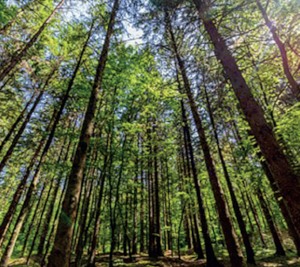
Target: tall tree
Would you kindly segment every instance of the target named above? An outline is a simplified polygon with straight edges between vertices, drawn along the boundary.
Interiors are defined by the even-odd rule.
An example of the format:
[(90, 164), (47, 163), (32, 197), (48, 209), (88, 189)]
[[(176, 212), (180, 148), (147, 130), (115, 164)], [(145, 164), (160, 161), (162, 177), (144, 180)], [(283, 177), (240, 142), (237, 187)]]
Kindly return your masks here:
[(86, 162), (88, 148), (91, 136), (93, 132), (94, 124), (94, 119), (100, 94), (100, 88), (101, 86), (109, 49), (110, 41), (112, 35), (116, 17), (119, 6), (119, 0), (115, 0), (110, 18), (104, 43), (97, 68), (93, 87), (88, 106), (85, 116), (76, 153), (75, 156), (71, 173), (69, 177), (69, 181), (61, 213), (53, 249), (49, 258), (48, 266), (64, 267), (69, 266), (70, 252), (74, 223), (76, 215), (83, 173)]

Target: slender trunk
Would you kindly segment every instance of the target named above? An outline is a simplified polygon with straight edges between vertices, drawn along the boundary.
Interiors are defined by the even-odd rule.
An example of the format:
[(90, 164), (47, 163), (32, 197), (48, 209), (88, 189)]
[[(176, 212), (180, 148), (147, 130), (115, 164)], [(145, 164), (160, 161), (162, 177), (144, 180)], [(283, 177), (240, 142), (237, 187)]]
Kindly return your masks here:
[(6, 143), (7, 143), (14, 132), (16, 128), (23, 118), (29, 105), (31, 105), (31, 104), (34, 99), (35, 94), (36, 96), (36, 92), (34, 92), (24, 108), (12, 126), (8, 133), (5, 137), (0, 146), (0, 155), (2, 151), (2, 150)]
[[(4, 238), (6, 234), (12, 220), (18, 204), (19, 200), (23, 193), (26, 185), (27, 180), (31, 173), (33, 167), (43, 147), (46, 140), (47, 136), (44, 136), (41, 140), (30, 162), (29, 166), (28, 166), (24, 175), (14, 194), (14, 195), (8, 210), (4, 218), (0, 227), (0, 249), (3, 244)], [(54, 115), (48, 125), (46, 129), (46, 132), (50, 131), (52, 123), (54, 119)]]
[(182, 75), (187, 96), (188, 96), (189, 102), (198, 133), (202, 150), (203, 150), (206, 166), (209, 176), (217, 206), (221, 224), (227, 245), (227, 249), (229, 253), (231, 264), (237, 267), (240, 266), (244, 266), (244, 263), (242, 251), (239, 245), (235, 231), (231, 221), (229, 210), (225, 200), (223, 191), (221, 187), (220, 181), (216, 173), (214, 164), (211, 156), (210, 149), (207, 142), (205, 133), (197, 108), (196, 104), (194, 100), (188, 79), (185, 68), (184, 63), (180, 57), (175, 38), (172, 31), (170, 18), (167, 13), (166, 19), (171, 37), (171, 44), (176, 57), (179, 68)]
[(31, 223), (30, 221), (28, 229), (24, 242), (23, 247), (21, 252), (21, 256), (24, 257), (24, 253), (25, 253), (29, 237), (33, 228), (35, 223), (35, 219), (37, 215), (42, 199), (43, 195), (44, 192), (47, 184), (44, 182), (40, 195), (38, 202), (34, 211), (33, 217), (31, 219)]
[[(81, 132), (80, 139), (74, 160), (64, 201), (61, 216), (59, 221), (57, 234), (52, 252), (49, 258), (49, 267), (65, 267), (69, 266), (70, 251), (73, 232), (74, 221), (75, 221), (79, 195), (81, 190), (81, 184), (83, 176), (83, 171), (86, 163), (87, 155), (87, 151), (93, 131), (96, 108), (99, 98), (103, 75), (108, 55), (110, 40), (112, 34), (116, 16), (119, 5), (119, 0), (115, 0), (108, 27), (105, 40), (97, 69), (93, 87)], [(64, 219), (68, 217), (68, 221)]]
[(266, 248), (268, 247), (263, 235), (262, 229), (257, 212), (255, 208), (255, 206), (252, 199), (246, 191), (246, 194), (250, 208), (254, 216), (255, 220), (258, 230), (260, 238), (264, 248)]
[[(293, 240), (297, 251), (298, 256), (300, 256), (300, 237), (291, 218), (287, 208), (280, 195), (278, 187), (265, 161), (261, 161), (261, 164), (267, 177), (268, 177), (271, 187), (273, 190), (275, 199), (276, 199), (281, 211), (288, 226), (289, 233)], [(259, 152), (258, 155), (259, 157)]]
[(47, 256), (49, 252), (52, 241), (52, 237), (53, 237), (58, 219), (60, 212), (60, 208), (61, 208), (64, 197), (66, 190), (68, 182), (66, 178), (65, 180), (61, 195), (58, 205), (57, 211), (56, 211), (55, 215), (51, 229), (48, 241), (46, 246), (46, 250), (42, 260), (41, 263), (41, 267), (46, 267), (46, 262)]
[(35, 246), (36, 240), (38, 236), (40, 228), (42, 224), (44, 214), (46, 210), (46, 209), (49, 199), (53, 186), (54, 182), (54, 179), (52, 179), (51, 183), (46, 199), (43, 207), (41, 213), (39, 221), (37, 227), (36, 232), (33, 239), (32, 243), (31, 248), (27, 257), (27, 265), (29, 265), (30, 258), (32, 253)]
[(207, 262), (207, 266), (212, 267), (222, 266), (218, 261), (215, 255), (212, 244), (209, 234), (208, 225), (206, 218), (202, 195), (200, 189), (200, 188), (194, 155), (191, 139), (190, 131), (189, 128), (186, 115), (183, 101), (181, 101), (182, 116), (184, 125), (184, 130), (186, 137), (189, 150), (190, 159), (193, 179), (194, 179), (194, 184), (199, 207), (199, 211), (202, 229), (202, 232), (205, 244)]
[(39, 29), (20, 52), (15, 54), (6, 67), (0, 73), (0, 82), (4, 80), (4, 79), (21, 60), (25, 55), (26, 57), (27, 52), (34, 44), (37, 40), (41, 34), (51, 21), (55, 15), (64, 3), (64, 0), (61, 0), (57, 6), (55, 8), (50, 15)]
[(137, 198), (137, 186), (138, 172), (138, 168), (139, 164), (137, 159), (136, 166), (136, 172), (134, 180), (134, 190), (133, 207), (133, 232), (132, 243), (133, 241), (132, 248), (132, 253), (133, 255), (137, 254), (137, 241), (138, 243), (137, 236), (137, 219), (138, 221), (137, 214), (137, 203), (138, 205)]
[(199, 231), (199, 224), (197, 216), (197, 213), (195, 212), (192, 217), (193, 217), (191, 221), (192, 221), (192, 225), (194, 225), (194, 228), (196, 240), (196, 246), (197, 244), (195, 251), (198, 256), (198, 259), (204, 259), (204, 254), (201, 243)]
[(99, 233), (100, 222), (101, 216), (100, 218), (103, 195), (105, 181), (106, 173), (106, 160), (103, 173), (100, 178), (100, 189), (97, 204), (96, 210), (95, 221), (94, 229), (92, 238), (91, 249), (89, 254), (89, 258), (88, 267), (94, 267), (95, 265), (96, 248), (97, 242), (98, 233)]
[(204, 90), (206, 98), (207, 106), (208, 111), (216, 143), (219, 156), (227, 184), (232, 202), (233, 207), (238, 224), (242, 235), (244, 244), (245, 246), (247, 257), (247, 262), (250, 263), (255, 264), (254, 253), (253, 249), (251, 245), (249, 237), (247, 232), (245, 223), (235, 194), (233, 186), (231, 182), (225, 161), (223, 155), (220, 145), (219, 139), (211, 107), (207, 91), (205, 84), (204, 85)]
[(279, 189), (293, 220), (298, 233), (300, 233), (300, 203), (298, 200), (300, 193), (300, 184), (299, 180), (287, 158), (284, 154), (282, 149), (276, 139), (273, 131), (265, 119), (264, 112), (255, 100), (240, 70), (237, 65), (236, 61), (229, 50), (224, 40), (218, 31), (212, 20), (207, 17), (203, 11), (206, 11), (207, 7), (201, 0), (193, 0), (199, 12), (200, 17), (211, 40), (215, 48), (216, 57), (220, 60), (226, 73), (230, 79), (231, 83), (247, 121), (266, 160), (266, 161), (275, 180), (278, 184)]
[(140, 168), (141, 182), (141, 186), (140, 199), (141, 197), (140, 204), (140, 251), (141, 253), (144, 252), (144, 175), (143, 164), (142, 155), (143, 155), (142, 140), (140, 145), (141, 147), (141, 153)]
[(259, 199), (262, 209), (268, 224), (269, 228), (271, 232), (276, 249), (276, 255), (281, 256), (285, 256), (285, 252), (280, 240), (279, 236), (277, 231), (273, 220), (269, 210), (266, 202), (260, 189), (257, 190), (257, 195)]
[(170, 186), (170, 181), (169, 172), (168, 163), (166, 159), (166, 168), (167, 186), (167, 208), (168, 212), (167, 217), (167, 225), (169, 226), (170, 230), (168, 230), (168, 246), (169, 248), (172, 252), (172, 257), (173, 255), (173, 244), (172, 239), (173, 241), (172, 234), (172, 222), (171, 211), (171, 207)]
[[(40, 177), (41, 171), (41, 167), (44, 162), (46, 158), (46, 155), (48, 151), (49, 150), (53, 135), (52, 132), (55, 131), (54, 125), (53, 125), (46, 144), (44, 148), (38, 164), (35, 171), (34, 175), (28, 190), (26, 196), (25, 200), (23, 204), (12, 234), (8, 244), (2, 256), (1, 262), (0, 263), (0, 267), (6, 267), (13, 251), (14, 247), (20, 231), (23, 225), (24, 221), (25, 218), (30, 208), (31, 200), (33, 196), (34, 196), (36, 191), (36, 187)], [(56, 109), (53, 115), (51, 121), (55, 118), (56, 118), (57, 113)]]
[(126, 193), (125, 208), (125, 214), (124, 229), (123, 246), (123, 252), (124, 256), (127, 256), (127, 233), (128, 217), (128, 201), (129, 197), (128, 193)]
[[(154, 177), (155, 197), (155, 234), (156, 252), (156, 256), (163, 256), (163, 254), (161, 244), (161, 237), (160, 218), (160, 207), (159, 192), (159, 188), (158, 165), (157, 156), (158, 152), (157, 145), (156, 143), (154, 146)], [(155, 128), (153, 125), (153, 133), (155, 133)], [(154, 141), (157, 142), (157, 140)]]
[(184, 216), (185, 208), (185, 204), (183, 204), (183, 206), (181, 214), (181, 218), (179, 224), (177, 236), (178, 236), (177, 239), (177, 244), (178, 254), (178, 258), (181, 259), (180, 250), (180, 232), (181, 226)]
[[(100, 178), (100, 188), (98, 200), (96, 209), (95, 222), (94, 229), (92, 237), (92, 241), (90, 249), (88, 265), (88, 267), (95, 267), (96, 247), (98, 238), (98, 234), (100, 230), (100, 219), (101, 210), (103, 195), (104, 187), (106, 176), (110, 176), (110, 170), (112, 163), (112, 153), (109, 154), (109, 151), (111, 151), (112, 133), (109, 133), (109, 135), (107, 138), (106, 153)], [(106, 173), (107, 171), (107, 166), (109, 169), (108, 174)]]
[(241, 197), (244, 205), (244, 209), (246, 213), (248, 220), (251, 230), (251, 235), (254, 231), (254, 227), (251, 219), (250, 212), (248, 209), (248, 206), (244, 195), (242, 191), (240, 190), (239, 189)]
[(33, 105), (27, 115), (25, 119), (15, 136), (10, 146), (2, 160), (0, 164), (0, 172), (2, 171), (10, 157), (11, 157), (12, 153), (25, 129), (33, 114), (36, 108), (40, 102), (45, 91), (45, 90), (49, 83), (56, 70), (56, 67), (48, 77), (46, 82), (43, 87), (40, 91)]
[[(48, 193), (43, 207), (41, 212), (40, 219), (38, 224), (37, 229), (32, 242), (31, 248), (27, 257), (27, 265), (29, 265), (29, 261), (35, 245), (36, 240), (38, 236), (43, 220), (44, 214), (46, 210), (49, 199), (51, 195), (52, 189), (54, 185), (55, 181), (54, 177), (52, 177), (52, 179)], [(56, 163), (56, 167), (57, 166), (60, 164), (64, 149), (64, 145), (66, 140), (64, 140), (64, 142), (62, 146), (60, 154)], [(40, 239), (40, 243), (41, 245), (41, 240), (46, 238), (41, 236)], [(44, 234), (47, 234), (47, 230), (46, 233)], [(45, 231), (41, 232), (44, 233), (44, 232)], [(50, 218), (51, 220), (51, 217)]]
[(191, 233), (190, 229), (189, 220), (187, 216), (188, 210), (186, 210), (186, 213), (183, 219), (183, 224), (186, 235), (186, 242), (189, 250), (192, 249), (192, 242)]
[(283, 65), (284, 72), (290, 85), (295, 98), (299, 101), (300, 101), (300, 86), (296, 81), (293, 76), (290, 70), (290, 68), (288, 60), (287, 52), (285, 48), (285, 44), (281, 41), (278, 34), (277, 33), (277, 29), (269, 18), (265, 10), (259, 0), (256, 0), (257, 5), (264, 19), (266, 24), (270, 31), (276, 44), (279, 49), (282, 61), (282, 67)]
[[(258, 151), (257, 154), (258, 158), (263, 159), (259, 161), (261, 165), (265, 174), (269, 181), (272, 189), (274, 193), (274, 196), (280, 208), (284, 218), (288, 226), (290, 236), (291, 236), (294, 242), (298, 255), (300, 255), (300, 237), (293, 222), (285, 203), (284, 202), (282, 198), (277, 184), (274, 179), (272, 174), (266, 162), (263, 158), (262, 152)], [(236, 133), (236, 138), (239, 143), (241, 139), (241, 138), (236, 125), (237, 124), (233, 123), (234, 132)], [(256, 148), (258, 147), (257, 143), (254, 143), (254, 147)], [(251, 131), (247, 133), (251, 136), (253, 135)], [(265, 247), (265, 242), (263, 242), (263, 243)], [(242, 146), (240, 147), (244, 150)]]
[(91, 202), (91, 198), (93, 186), (92, 181), (90, 184), (88, 193), (85, 198), (85, 204), (84, 202), (83, 207), (82, 216), (83, 216), (81, 220), (82, 224), (80, 230), (77, 248), (76, 251), (75, 267), (80, 267), (81, 265), (82, 257), (84, 246), (85, 245), (83, 242), (84, 231), (86, 227), (89, 208)]
[[(62, 170), (58, 175), (58, 179), (54, 188), (54, 190), (52, 196), (52, 200), (48, 209), (47, 213), (45, 217), (45, 222), (43, 227), (41, 231), (41, 235), (38, 248), (38, 255), (42, 257), (44, 248), (45, 247), (47, 234), (50, 227), (51, 218), (53, 213), (56, 199), (60, 186), (61, 181), (63, 177), (65, 170)], [(68, 159), (70, 148), (72, 140), (70, 140), (68, 145), (66, 153), (64, 157), (64, 163), (66, 163)]]

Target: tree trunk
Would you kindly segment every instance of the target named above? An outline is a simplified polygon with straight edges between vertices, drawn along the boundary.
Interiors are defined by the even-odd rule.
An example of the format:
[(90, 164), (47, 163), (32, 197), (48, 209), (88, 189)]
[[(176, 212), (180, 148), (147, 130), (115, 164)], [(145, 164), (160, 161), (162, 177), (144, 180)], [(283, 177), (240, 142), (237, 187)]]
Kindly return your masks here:
[[(46, 239), (48, 231), (49, 228), (50, 230), (50, 225), (51, 219), (54, 209), (56, 198), (57, 195), (59, 190), (61, 181), (63, 177), (64, 170), (62, 170), (58, 175), (58, 180), (54, 188), (52, 200), (49, 207), (45, 217), (45, 222), (43, 227), (41, 231), (41, 235), (38, 248), (38, 256), (42, 257), (43, 255), (43, 251), (46, 243)], [(70, 140), (68, 145), (67, 150), (65, 154), (63, 162), (66, 163), (68, 159), (70, 148), (72, 140)]]
[(199, 0), (193, 0), (199, 12), (200, 17), (211, 40), (215, 48), (216, 57), (221, 61), (223, 67), (231, 82), (232, 86), (239, 101), (241, 108), (263, 154), (276, 182), (283, 198), (290, 212), (298, 233), (300, 233), (300, 203), (298, 200), (300, 193), (300, 182), (291, 165), (288, 161), (276, 139), (273, 131), (267, 122), (264, 116), (264, 112), (255, 100), (240, 70), (237, 65), (236, 61), (229, 50), (224, 40), (218, 31), (212, 20), (208, 18), (205, 13), (207, 6)]
[[(46, 140), (47, 136), (44, 136), (41, 140), (30, 162), (29, 166), (28, 166), (24, 175), (14, 194), (14, 195), (8, 210), (4, 218), (0, 227), (0, 249), (3, 244), (4, 238), (6, 234), (14, 215), (21, 196), (22, 196), (23, 193), (26, 185), (27, 180), (31, 173), (31, 171), (39, 155), (41, 150), (43, 147)], [(54, 114), (48, 125), (46, 129), (47, 133), (51, 128), (52, 123), (55, 117)]]
[(86, 163), (87, 155), (87, 151), (93, 131), (96, 108), (99, 98), (103, 75), (107, 59), (111, 36), (112, 34), (116, 16), (119, 5), (119, 0), (115, 0), (113, 8), (108, 26), (105, 40), (97, 68), (96, 74), (93, 87), (81, 132), (80, 139), (73, 164), (64, 201), (53, 250), (49, 258), (49, 267), (68, 267), (69, 265), (71, 243), (72, 239), (74, 222), (76, 217), (76, 213), (78, 205), (78, 200), (81, 189), (81, 184), (83, 175), (83, 171)]
[(299, 102), (300, 100), (300, 85), (298, 84), (297, 83), (292, 74), (289, 66), (287, 52), (285, 48), (285, 44), (281, 41), (277, 33), (277, 29), (274, 25), (270, 20), (265, 10), (259, 0), (256, 0), (257, 5), (261, 13), (264, 18), (265, 22), (271, 33), (275, 42), (279, 49), (282, 61), (284, 72), (291, 87), (293, 95)]
[(16, 128), (23, 118), (25, 114), (28, 107), (32, 102), (33, 101), (36, 94), (36, 90), (32, 95), (29, 101), (28, 101), (26, 105), (14, 123), (8, 133), (5, 137), (0, 146), (0, 155), (2, 151), (2, 150), (6, 143), (7, 143), (14, 132)]
[(140, 207), (140, 251), (141, 253), (144, 252), (144, 173), (142, 156), (143, 154), (142, 141), (140, 137), (141, 143), (140, 141), (141, 153), (140, 168), (141, 182), (141, 186), (140, 199), (141, 197), (140, 204), (141, 202)]
[(222, 226), (231, 262), (231, 264), (237, 267), (240, 266), (244, 266), (243, 254), (239, 245), (235, 231), (232, 224), (228, 207), (225, 201), (223, 190), (222, 190), (219, 178), (217, 176), (212, 158), (210, 153), (210, 149), (207, 142), (205, 132), (195, 103), (187, 76), (185, 67), (178, 50), (172, 30), (171, 26), (171, 22), (169, 17), (167, 14), (166, 18), (169, 30), (171, 37), (171, 44), (176, 57), (179, 68), (182, 75), (187, 96), (188, 96), (189, 102), (198, 133), (200, 140), (201, 147), (203, 151), (206, 165), (213, 191), (215, 197), (221, 224)]
[(182, 116), (184, 125), (185, 138), (187, 139), (187, 143), (188, 145), (191, 165), (193, 180), (194, 178), (194, 184), (199, 207), (199, 211), (202, 229), (202, 232), (205, 244), (207, 262), (207, 266), (212, 267), (214, 267), (223, 266), (223, 265), (219, 263), (215, 255), (212, 244), (209, 234), (208, 224), (206, 219), (205, 210), (198, 180), (198, 176), (194, 157), (194, 153), (193, 150), (191, 137), (189, 128), (186, 115), (183, 101), (181, 101)]
[[(246, 192), (246, 194), (250, 208), (254, 216), (255, 220), (258, 230), (260, 238), (264, 248), (266, 248), (268, 247), (263, 235), (262, 227), (261, 226), (257, 212), (255, 208), (255, 206), (250, 195)], [(245, 189), (247, 190), (246, 186)]]
[(56, 223), (58, 219), (58, 217), (60, 213), (60, 208), (62, 205), (62, 204), (66, 190), (68, 181), (67, 182), (67, 178), (64, 183), (64, 184), (61, 195), (58, 205), (57, 211), (56, 211), (55, 215), (51, 229), (48, 241), (46, 246), (46, 250), (42, 260), (41, 263), (41, 267), (46, 267), (46, 261), (49, 250), (52, 242), (52, 238), (56, 227)]
[[(12, 234), (8, 244), (2, 256), (1, 262), (0, 263), (0, 267), (6, 267), (13, 251), (14, 247), (20, 231), (23, 225), (24, 221), (25, 218), (30, 208), (31, 200), (33, 196), (34, 196), (36, 191), (36, 187), (40, 177), (41, 171), (41, 167), (44, 162), (46, 158), (47, 151), (49, 150), (52, 139), (51, 136), (53, 137), (54, 134), (52, 134), (55, 130), (54, 125), (53, 125), (46, 144), (44, 148), (38, 164), (35, 171), (34, 175), (28, 190), (26, 196), (25, 200), (23, 204)], [(51, 121), (55, 118), (56, 118), (57, 113), (56, 109), (53, 115)]]
[(276, 249), (276, 255), (281, 256), (285, 256), (285, 252), (280, 240), (279, 236), (277, 231), (273, 220), (269, 210), (266, 202), (260, 189), (257, 190), (257, 195), (259, 199), (262, 209), (268, 224), (269, 228), (271, 232)]
[(52, 12), (51, 14), (46, 20), (36, 33), (34, 35), (28, 42), (22, 50), (21, 52), (15, 54), (14, 56), (0, 74), (0, 82), (4, 80), (4, 79), (10, 72), (21, 60), (27, 53), (28, 50), (32, 47), (39, 37), (43, 31), (51, 21), (56, 13), (57, 13), (59, 9), (60, 9), (64, 2), (64, 0), (61, 0), (59, 3)]
[(10, 146), (2, 160), (0, 164), (0, 172), (2, 171), (10, 157), (11, 157), (12, 153), (25, 129), (33, 114), (40, 101), (41, 100), (46, 88), (48, 85), (56, 70), (56, 68), (54, 68), (54, 69), (50, 75), (49, 75), (45, 84), (41, 90), (40, 91), (33, 105), (27, 115), (25, 119), (15, 136)]
[[(157, 144), (154, 144), (154, 177), (155, 197), (155, 233), (156, 257), (159, 256), (163, 256), (163, 254), (161, 244), (161, 237), (160, 218), (160, 208), (159, 191), (159, 187), (158, 166), (157, 155), (158, 153)], [(155, 126), (153, 126), (153, 133), (156, 133), (155, 128)], [(158, 140), (154, 140), (155, 143)]]
[[(39, 196), (38, 201), (36, 207), (34, 211), (33, 217), (31, 218), (31, 222), (29, 224), (28, 230), (24, 241), (23, 246), (21, 253), (21, 257), (25, 257), (24, 256), (26, 249), (29, 237), (34, 226), (35, 220), (36, 217), (42, 200), (43, 194), (45, 190), (46, 186), (46, 182), (44, 182), (40, 195), (40, 198)], [(27, 218), (29, 219), (29, 215)], [(29, 212), (28, 215), (30, 214)]]
[(137, 203), (138, 205), (137, 196), (137, 189), (138, 169), (139, 163), (138, 165), (138, 160), (137, 158), (136, 165), (136, 172), (134, 180), (134, 190), (133, 207), (133, 223), (134, 221), (133, 228), (133, 232), (132, 243), (133, 241), (132, 248), (132, 253), (133, 255), (137, 254), (137, 241), (138, 243), (137, 236), (137, 219), (138, 221), (137, 214)]
[(245, 246), (247, 257), (247, 262), (253, 264), (255, 264), (254, 253), (253, 249), (251, 245), (250, 241), (243, 218), (237, 199), (235, 195), (233, 186), (231, 182), (225, 161), (223, 155), (220, 145), (219, 139), (213, 115), (205, 83), (204, 85), (204, 90), (207, 104), (207, 108), (209, 115), (216, 143), (219, 156), (227, 184), (232, 202), (233, 207), (238, 224), (242, 235), (244, 244)]

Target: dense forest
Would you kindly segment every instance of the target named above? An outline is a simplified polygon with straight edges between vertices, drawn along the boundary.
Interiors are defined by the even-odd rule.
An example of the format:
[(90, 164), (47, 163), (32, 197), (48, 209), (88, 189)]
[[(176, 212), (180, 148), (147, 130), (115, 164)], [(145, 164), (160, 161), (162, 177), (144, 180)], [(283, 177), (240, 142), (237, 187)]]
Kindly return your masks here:
[(0, 267), (13, 266), (74, 267), (87, 266), (206, 266), (210, 267), (231, 266), (300, 266), (300, 88), (300, 2), (295, 0), (24, 0), (0, 0)]

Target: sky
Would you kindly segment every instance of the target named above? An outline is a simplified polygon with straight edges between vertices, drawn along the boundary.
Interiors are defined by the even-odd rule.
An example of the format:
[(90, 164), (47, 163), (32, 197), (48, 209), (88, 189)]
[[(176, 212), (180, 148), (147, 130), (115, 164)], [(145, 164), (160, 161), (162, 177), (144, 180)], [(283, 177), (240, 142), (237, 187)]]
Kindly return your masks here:
[[(143, 31), (134, 27), (131, 23), (128, 22), (128, 20), (123, 20), (122, 22), (127, 32), (123, 37), (123, 41), (128, 45), (138, 45), (142, 43)], [(89, 9), (89, 5), (88, 3), (84, 4), (80, 4), (76, 5), (72, 4), (73, 3), (77, 1), (71, 1), (71, 5), (69, 4), (67, 8), (65, 8), (66, 14), (66, 21), (70, 21), (75, 18), (79, 20), (82, 16), (89, 17), (88, 11)]]
[[(89, 3), (82, 3), (81, 1), (73, 0), (66, 0), (59, 14), (63, 14), (62, 19), (67, 23), (74, 19), (80, 20), (83, 17), (88, 17), (90, 16), (88, 12), (89, 8)], [(128, 20), (124, 21), (123, 19), (123, 24), (127, 32), (123, 37), (123, 41), (128, 45), (132, 45), (134, 46), (142, 43), (143, 42), (142, 38), (143, 34), (143, 31), (139, 29), (136, 29), (132, 24), (128, 22)], [(14, 0), (6, 0), (8, 4), (14, 4), (18, 5), (22, 4), (22, 1)], [(57, 0), (53, 2), (55, 3), (59, 2)], [(49, 12), (50, 14), (50, 9)]]

